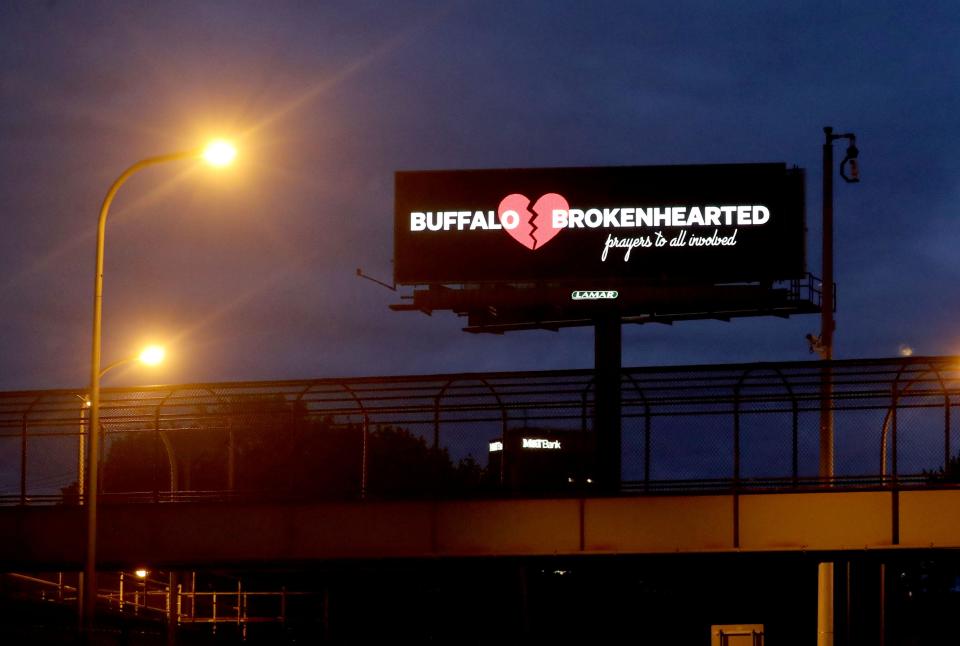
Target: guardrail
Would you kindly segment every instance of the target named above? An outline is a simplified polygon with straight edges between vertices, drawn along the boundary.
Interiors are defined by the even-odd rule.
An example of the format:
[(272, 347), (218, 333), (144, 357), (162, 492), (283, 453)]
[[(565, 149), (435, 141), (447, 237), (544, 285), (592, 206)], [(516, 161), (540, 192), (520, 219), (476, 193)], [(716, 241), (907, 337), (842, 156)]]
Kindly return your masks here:
[[(118, 617), (136, 618), (154, 622), (162, 621), (183, 625), (207, 626), (216, 635), (218, 625), (234, 626), (242, 639), (246, 639), (248, 626), (254, 624), (285, 624), (288, 618), (288, 606), (306, 597), (315, 597), (318, 593), (282, 588), (275, 590), (250, 590), (241, 579), (207, 574), (202, 575), (203, 590), (198, 590), (197, 571), (177, 573), (172, 594), (170, 586), (172, 580), (166, 572), (153, 573), (126, 571), (100, 572), (98, 579), (98, 606), (104, 611)], [(3, 572), (5, 593), (21, 599), (75, 606), (78, 598), (78, 574), (74, 572), (54, 572), (36, 575)]]
[[(240, 382), (106, 389), (102, 405), (104, 502), (157, 502), (247, 498), (393, 498), (581, 494), (592, 486), (593, 371), (482, 373), (262, 382)], [(960, 360), (954, 357), (913, 357), (892, 359), (766, 363), (623, 369), (621, 382), (623, 491), (636, 493), (797, 488), (830, 485), (854, 487), (944, 486), (960, 477), (952, 412), (960, 394)], [(0, 504), (81, 503), (86, 485), (81, 461), (87, 424), (84, 390), (0, 392)], [(835, 418), (835, 478), (827, 482), (817, 477), (823, 375), (832, 377), (831, 407)]]

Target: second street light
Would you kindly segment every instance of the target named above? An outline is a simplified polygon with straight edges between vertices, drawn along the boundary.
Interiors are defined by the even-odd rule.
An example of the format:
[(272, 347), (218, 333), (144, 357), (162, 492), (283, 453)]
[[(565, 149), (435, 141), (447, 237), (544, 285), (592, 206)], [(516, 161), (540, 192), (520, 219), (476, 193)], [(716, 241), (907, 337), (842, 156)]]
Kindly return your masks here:
[[(86, 495), (85, 475), (86, 469), (85, 465), (86, 457), (86, 438), (85, 431), (87, 427), (86, 412), (91, 406), (90, 396), (83, 397), (75, 395), (83, 401), (83, 408), (81, 412), (81, 432), (79, 437), (78, 456), (78, 492), (80, 499), (84, 499)], [(121, 365), (138, 361), (149, 366), (155, 366), (163, 362), (165, 355), (165, 349), (158, 345), (147, 345), (139, 354), (116, 361), (110, 364), (100, 372), (100, 380), (109, 371)]]
[(85, 501), (87, 509), (87, 534), (82, 602), (82, 611), (84, 627), (89, 637), (94, 624), (97, 592), (96, 573), (97, 517), (100, 435), (99, 421), (100, 407), (100, 380), (105, 371), (101, 369), (101, 342), (105, 226), (110, 207), (120, 187), (135, 173), (147, 167), (169, 162), (191, 159), (201, 159), (214, 166), (226, 166), (232, 162), (236, 154), (234, 147), (224, 140), (216, 140), (204, 148), (177, 152), (143, 159), (126, 169), (113, 183), (108, 190), (101, 206), (98, 222), (95, 266), (92, 340), (90, 374), (90, 401), (88, 463), (87, 478), (89, 491)]

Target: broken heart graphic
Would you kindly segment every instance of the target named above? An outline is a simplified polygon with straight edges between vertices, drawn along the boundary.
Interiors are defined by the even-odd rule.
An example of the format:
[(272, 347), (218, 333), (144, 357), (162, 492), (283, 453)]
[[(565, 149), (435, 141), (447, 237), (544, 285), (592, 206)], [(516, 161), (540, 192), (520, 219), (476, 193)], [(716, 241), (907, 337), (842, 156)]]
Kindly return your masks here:
[[(569, 210), (568, 201), (562, 196), (555, 193), (549, 193), (540, 197), (531, 208), (529, 198), (521, 194), (510, 194), (501, 201), (498, 208), (498, 217), (505, 231), (521, 244), (531, 250), (539, 249), (556, 236), (562, 230), (553, 226), (552, 212), (556, 209)], [(513, 221), (512, 214), (516, 214), (518, 219)], [(517, 226), (508, 228), (515, 221)]]

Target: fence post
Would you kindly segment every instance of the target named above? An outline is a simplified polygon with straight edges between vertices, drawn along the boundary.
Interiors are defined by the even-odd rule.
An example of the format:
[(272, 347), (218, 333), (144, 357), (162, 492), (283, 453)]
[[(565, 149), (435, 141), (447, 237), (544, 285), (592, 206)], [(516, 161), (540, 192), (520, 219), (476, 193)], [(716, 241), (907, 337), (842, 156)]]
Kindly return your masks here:
[(898, 400), (899, 394), (898, 385), (895, 381), (892, 387), (892, 408), (891, 431), (892, 457), (891, 457), (893, 482), (892, 483), (892, 545), (899, 545), (899, 514), (900, 510), (899, 499), (898, 466)]
[(228, 439), (227, 489), (231, 497), (236, 488), (236, 450), (235, 435), (232, 422), (229, 418), (227, 424)]
[(799, 477), (799, 459), (798, 455), (799, 451), (799, 415), (798, 404), (791, 391), (792, 415), (792, 477), (794, 486), (797, 486)]
[(891, 427), (891, 444), (892, 448), (891, 463), (891, 467), (894, 486), (895, 488), (898, 480), (898, 403), (899, 393), (898, 384), (895, 382), (892, 386), (892, 404)]
[(733, 439), (733, 482), (734, 490), (739, 489), (741, 463), (740, 446), (741, 435), (740, 422), (740, 388), (738, 386), (734, 388), (734, 408), (733, 412), (734, 416)]
[(440, 431), (440, 399), (442, 395), (442, 390), (434, 399), (434, 427), (433, 448), (435, 451), (439, 449)]
[(365, 499), (367, 494), (369, 449), (368, 450), (369, 428), (369, 419), (368, 414), (364, 413), (362, 425), (361, 470), (361, 490), (360, 494), (361, 499)]
[(951, 456), (951, 411), (949, 395), (945, 396), (944, 425), (944, 472), (945, 476), (949, 475), (950, 462)]
[(152, 447), (151, 466), (151, 476), (153, 488), (153, 502), (159, 502), (159, 487), (158, 468), (159, 456), (160, 434), (160, 406), (155, 407), (154, 420), (154, 430)]
[(740, 388), (739, 383), (734, 389), (734, 411), (733, 464), (733, 547), (737, 550), (740, 546), (740, 535), (739, 531), (740, 511), (739, 503), (740, 471)]
[(28, 413), (24, 413), (22, 418), (21, 439), (20, 472), (20, 504), (25, 505), (27, 500), (26, 489), (27, 475), (26, 477), (27, 465), (27, 434), (28, 422), (27, 417)]
[(500, 484), (502, 488), (505, 483), (505, 459), (507, 443), (508, 421), (508, 414), (506, 408), (501, 405), (501, 444), (502, 444), (500, 464)]
[(651, 420), (649, 407), (647, 405), (644, 417), (645, 421), (644, 426), (644, 491), (648, 491), (651, 478), (650, 474), (651, 458)]

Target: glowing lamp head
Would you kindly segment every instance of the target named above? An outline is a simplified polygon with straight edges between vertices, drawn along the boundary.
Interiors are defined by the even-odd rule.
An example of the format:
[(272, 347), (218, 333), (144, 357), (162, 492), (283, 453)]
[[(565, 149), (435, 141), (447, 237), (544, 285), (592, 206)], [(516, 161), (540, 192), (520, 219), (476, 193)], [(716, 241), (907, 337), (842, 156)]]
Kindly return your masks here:
[(222, 139), (218, 139), (209, 143), (202, 153), (203, 159), (208, 163), (217, 167), (223, 167), (231, 164), (236, 156), (237, 152), (236, 148), (228, 141)]
[(152, 345), (143, 349), (138, 358), (141, 362), (147, 365), (154, 366), (159, 364), (165, 359), (165, 350), (162, 346)]
[(146, 578), (149, 573), (148, 570), (144, 569), (145, 568), (142, 568), (135, 570), (134, 573), (138, 578), (142, 579)]

